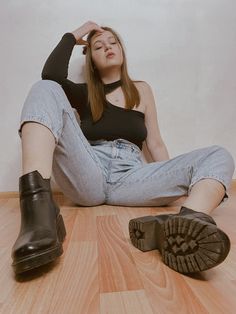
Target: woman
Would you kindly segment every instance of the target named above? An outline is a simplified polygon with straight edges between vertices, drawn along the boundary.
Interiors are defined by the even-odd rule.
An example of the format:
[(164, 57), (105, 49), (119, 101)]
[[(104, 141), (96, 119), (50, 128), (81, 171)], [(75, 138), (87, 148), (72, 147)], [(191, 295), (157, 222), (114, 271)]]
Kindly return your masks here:
[[(138, 248), (144, 251), (158, 249), (162, 252), (164, 262), (176, 271), (184, 273), (200, 271), (214, 267), (223, 261), (229, 252), (230, 242), (226, 234), (218, 228), (209, 213), (227, 197), (226, 191), (229, 187), (234, 169), (234, 162), (230, 154), (222, 147), (214, 146), (196, 150), (170, 159), (158, 127), (157, 117), (153, 94), (148, 84), (142, 81), (132, 81), (128, 75), (125, 53), (119, 36), (112, 29), (100, 26), (93, 22), (87, 22), (73, 32), (64, 35), (45, 63), (42, 74), (42, 81), (36, 83), (31, 89), (23, 107), (19, 132), (22, 142), (23, 173), (19, 180), (21, 215), (21, 230), (12, 250), (13, 266), (17, 274), (40, 266), (54, 260), (63, 253), (62, 244), (66, 234), (64, 223), (58, 207), (52, 197), (50, 182), (52, 170), (56, 181), (66, 196), (80, 206), (95, 206), (101, 204), (107, 204), (127, 206), (164, 206), (184, 195), (188, 196), (179, 213), (174, 215), (151, 216), (132, 219), (129, 223), (131, 241)], [(86, 58), (86, 84), (77, 84), (67, 79), (68, 65), (73, 48), (76, 44), (83, 45)], [(141, 157), (142, 143), (145, 141), (154, 162), (144, 163)], [(82, 39), (88, 34), (87, 40)]]

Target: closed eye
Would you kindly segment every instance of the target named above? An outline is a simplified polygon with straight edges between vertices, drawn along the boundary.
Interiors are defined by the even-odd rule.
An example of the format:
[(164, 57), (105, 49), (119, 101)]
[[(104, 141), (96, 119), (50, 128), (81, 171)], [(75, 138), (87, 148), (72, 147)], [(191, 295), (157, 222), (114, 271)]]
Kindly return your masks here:
[[(102, 46), (98, 46), (100, 47), (96, 47), (95, 50), (98, 50), (102, 48)], [(118, 43), (116, 42), (111, 42), (110, 44), (114, 45)]]

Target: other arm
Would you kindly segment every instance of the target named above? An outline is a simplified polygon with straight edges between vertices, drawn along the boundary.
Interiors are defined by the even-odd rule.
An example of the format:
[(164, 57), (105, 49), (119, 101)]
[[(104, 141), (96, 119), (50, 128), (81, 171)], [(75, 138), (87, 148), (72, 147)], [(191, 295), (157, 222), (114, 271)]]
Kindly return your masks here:
[(154, 162), (155, 161), (161, 161), (168, 160), (169, 158), (169, 154), (166, 146), (161, 136), (161, 134), (159, 128), (157, 116), (157, 112), (154, 97), (151, 88), (146, 82), (144, 82), (143, 87), (143, 97), (145, 97), (145, 101), (146, 105), (145, 110), (145, 123), (147, 130), (146, 146)]

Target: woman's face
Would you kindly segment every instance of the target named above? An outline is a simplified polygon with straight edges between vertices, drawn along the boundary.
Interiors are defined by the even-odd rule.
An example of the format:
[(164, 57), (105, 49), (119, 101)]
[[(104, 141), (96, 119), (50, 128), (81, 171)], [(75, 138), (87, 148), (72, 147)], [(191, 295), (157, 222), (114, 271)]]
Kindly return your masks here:
[(109, 31), (105, 31), (101, 33), (95, 33), (91, 40), (91, 51), (92, 59), (96, 68), (100, 71), (106, 70), (113, 67), (120, 67), (123, 63), (123, 57), (122, 50), (121, 46), (115, 36)]

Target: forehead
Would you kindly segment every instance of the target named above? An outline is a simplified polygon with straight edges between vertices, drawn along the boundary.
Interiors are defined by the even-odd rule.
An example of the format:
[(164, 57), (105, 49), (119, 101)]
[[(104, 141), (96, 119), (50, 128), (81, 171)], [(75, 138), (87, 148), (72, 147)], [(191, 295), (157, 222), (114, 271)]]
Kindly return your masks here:
[(103, 33), (98, 33), (100, 32), (94, 33), (96, 34), (92, 37), (91, 42), (94, 43), (97, 41), (102, 40), (104, 40), (110, 37), (114, 37), (116, 38), (114, 34), (112, 32), (108, 31), (104, 31)]

